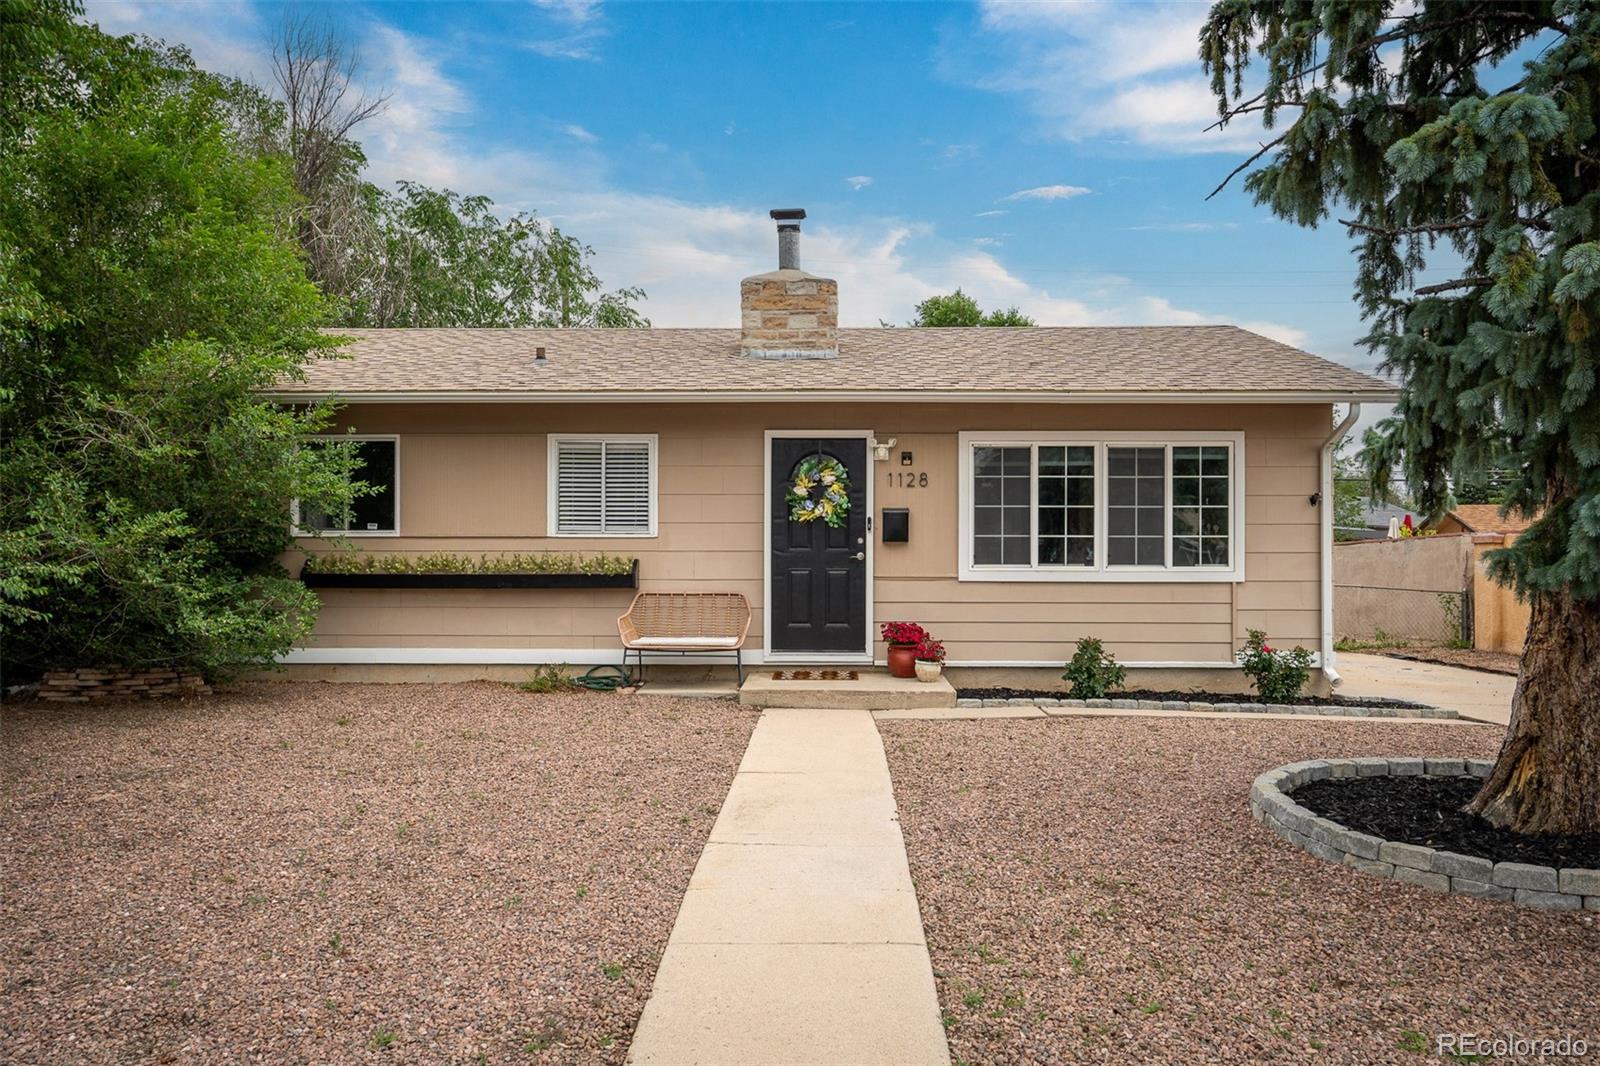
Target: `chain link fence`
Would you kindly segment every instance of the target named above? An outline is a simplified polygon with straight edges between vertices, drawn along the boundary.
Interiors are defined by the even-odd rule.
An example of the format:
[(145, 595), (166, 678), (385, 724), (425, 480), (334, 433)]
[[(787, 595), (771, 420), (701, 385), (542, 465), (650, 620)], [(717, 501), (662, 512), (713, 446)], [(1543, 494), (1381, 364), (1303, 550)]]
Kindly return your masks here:
[(1334, 553), (1334, 622), (1336, 639), (1347, 646), (1419, 645), (1472, 646), (1472, 548), (1471, 537), (1441, 536), (1390, 541), (1362, 541), (1337, 544)]
[(1445, 646), (1471, 646), (1471, 629), (1468, 614), (1468, 596), (1465, 591), (1443, 592), (1436, 590), (1335, 584), (1335, 612), (1337, 636), (1341, 642), (1351, 645), (1366, 644), (1376, 646), (1405, 644)]

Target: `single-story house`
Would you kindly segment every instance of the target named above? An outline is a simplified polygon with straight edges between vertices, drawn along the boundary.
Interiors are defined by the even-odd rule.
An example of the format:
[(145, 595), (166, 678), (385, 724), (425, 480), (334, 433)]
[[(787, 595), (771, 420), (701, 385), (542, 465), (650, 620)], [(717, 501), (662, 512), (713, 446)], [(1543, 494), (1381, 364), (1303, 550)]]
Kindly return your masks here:
[(1381, 540), (1389, 538), (1391, 523), (1397, 525), (1402, 524), (1407, 516), (1415, 516), (1414, 509), (1389, 501), (1364, 500), (1361, 515), (1356, 525), (1337, 528), (1340, 540)]
[[(360, 439), (367, 481), (388, 481), (333, 530), (370, 552), (579, 552), (635, 555), (640, 589), (742, 592), (754, 608), (747, 663), (868, 664), (884, 659), (877, 626), (888, 620), (916, 620), (946, 642), (950, 668), (1060, 669), (1081, 636), (1099, 636), (1139, 681), (1224, 683), (1248, 628), (1263, 628), (1276, 644), (1309, 646), (1332, 671), (1330, 451), (1363, 403), (1394, 400), (1390, 384), (1232, 326), (1021, 328), (838, 328), (838, 283), (799, 269), (799, 212), (779, 212), (779, 268), (740, 283), (741, 327), (649, 329), (354, 329), (344, 358), (321, 361), (273, 394), (285, 403), (335, 396), (343, 405), (339, 427)], [(285, 660), (296, 667), (424, 667), (437, 676), (539, 663), (616, 663), (622, 658), (615, 621), (633, 595), (629, 589), (329, 589), (311, 641)], [(805, 466), (842, 481), (849, 504), (831, 523), (794, 521), (790, 491)], [(329, 550), (326, 540), (305, 538), (304, 552)], [(1333, 404), (1351, 405), (1336, 427)]]
[(1518, 513), (1502, 514), (1499, 504), (1462, 504), (1447, 513), (1432, 527), (1440, 534), (1498, 534), (1509, 535), (1514, 539), (1531, 525), (1533, 520)]

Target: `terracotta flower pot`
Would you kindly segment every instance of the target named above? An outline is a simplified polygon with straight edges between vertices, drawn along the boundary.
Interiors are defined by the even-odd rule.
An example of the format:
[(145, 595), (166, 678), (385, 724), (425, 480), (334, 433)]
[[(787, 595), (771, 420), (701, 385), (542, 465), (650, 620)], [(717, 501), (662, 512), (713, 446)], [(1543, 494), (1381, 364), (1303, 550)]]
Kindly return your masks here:
[(930, 683), (935, 681), (940, 677), (942, 670), (942, 663), (918, 660), (914, 662), (915, 675), (920, 682)]
[(890, 644), (887, 650), (887, 663), (890, 676), (897, 678), (908, 679), (916, 676), (915, 663), (915, 646), (908, 644)]

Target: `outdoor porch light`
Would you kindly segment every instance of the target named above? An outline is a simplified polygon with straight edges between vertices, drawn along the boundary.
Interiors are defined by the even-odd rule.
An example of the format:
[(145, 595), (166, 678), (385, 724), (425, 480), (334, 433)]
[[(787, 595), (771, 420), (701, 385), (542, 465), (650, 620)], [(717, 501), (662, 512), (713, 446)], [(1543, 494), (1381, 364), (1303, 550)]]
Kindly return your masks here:
[(879, 442), (874, 436), (870, 443), (875, 461), (888, 461), (890, 457), (890, 451), (896, 443), (896, 438), (891, 438), (886, 442)]

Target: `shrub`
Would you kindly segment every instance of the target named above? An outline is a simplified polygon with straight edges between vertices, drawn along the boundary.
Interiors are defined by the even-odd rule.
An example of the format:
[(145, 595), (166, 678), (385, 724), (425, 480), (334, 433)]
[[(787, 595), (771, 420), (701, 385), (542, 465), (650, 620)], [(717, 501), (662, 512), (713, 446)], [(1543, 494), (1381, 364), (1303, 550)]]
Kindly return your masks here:
[(1245, 674), (1252, 678), (1254, 686), (1262, 699), (1269, 702), (1287, 702), (1298, 698), (1311, 675), (1312, 653), (1300, 645), (1289, 651), (1276, 650), (1266, 644), (1266, 635), (1262, 630), (1248, 630), (1248, 638), (1244, 649), (1239, 652), (1238, 659)]
[(529, 693), (544, 694), (566, 691), (575, 687), (575, 683), (563, 670), (559, 665), (545, 664), (535, 668), (527, 680), (517, 684), (518, 690)]
[(1079, 640), (1072, 660), (1067, 663), (1062, 679), (1071, 683), (1070, 696), (1075, 699), (1102, 699), (1111, 691), (1119, 689), (1126, 683), (1125, 671), (1103, 647), (1103, 642), (1096, 638), (1086, 637)]
[(894, 621), (885, 623), (881, 627), (882, 638), (887, 644), (896, 645), (918, 645), (928, 638), (928, 633), (923, 627), (915, 623), (909, 622)]

